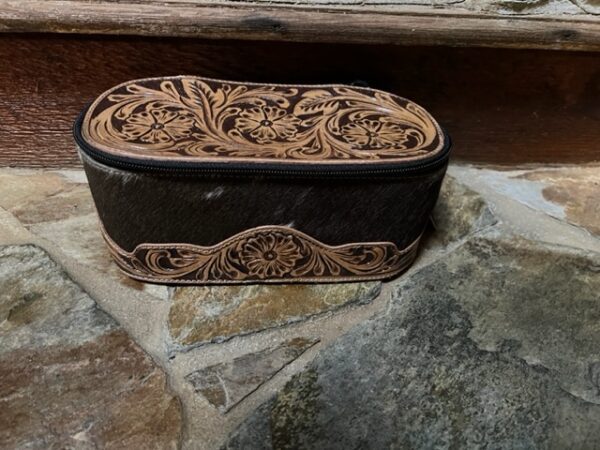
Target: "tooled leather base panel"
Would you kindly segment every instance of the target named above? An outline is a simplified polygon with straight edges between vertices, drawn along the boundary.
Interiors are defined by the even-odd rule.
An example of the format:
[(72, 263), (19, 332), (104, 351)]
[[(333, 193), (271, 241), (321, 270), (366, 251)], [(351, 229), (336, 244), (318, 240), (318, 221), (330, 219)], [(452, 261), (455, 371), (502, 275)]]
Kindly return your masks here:
[(416, 257), (419, 238), (402, 250), (390, 242), (366, 242), (329, 246), (295, 229), (283, 226), (260, 226), (237, 234), (213, 246), (208, 247), (188, 244), (139, 244), (131, 253), (122, 249), (102, 230), (110, 251), (119, 267), (130, 277), (147, 282), (182, 284), (228, 284), (261, 283), (325, 282), (371, 280), (391, 278), (408, 268)]

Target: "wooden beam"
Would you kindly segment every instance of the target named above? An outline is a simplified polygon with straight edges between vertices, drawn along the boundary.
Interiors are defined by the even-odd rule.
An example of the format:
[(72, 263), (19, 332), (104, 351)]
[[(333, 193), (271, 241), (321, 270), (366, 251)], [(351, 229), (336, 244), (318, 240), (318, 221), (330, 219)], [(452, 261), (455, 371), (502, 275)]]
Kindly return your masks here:
[(264, 3), (255, 1), (215, 2), (208, 0), (167, 1), (145, 0), (116, 1), (96, 0), (0, 0), (0, 32), (40, 32), (142, 35), (311, 42), (366, 43), (414, 45), (436, 45), (580, 50), (600, 51), (600, 21), (598, 16), (575, 7), (575, 3), (567, 2), (578, 14), (568, 9), (569, 14), (543, 13), (528, 14), (518, 9), (510, 14), (500, 14), (498, 4), (505, 8), (509, 5), (528, 3), (511, 1), (480, 2), (487, 5), (496, 5), (492, 13), (463, 7), (463, 2), (436, 2), (437, 5), (447, 3), (444, 7), (428, 7), (406, 4), (401, 0), (371, 4), (367, 1), (362, 5), (342, 1), (334, 3), (339, 6), (311, 6), (312, 2)]
[(244, 81), (295, 83), (362, 83), (408, 97), (430, 110), (451, 135), (455, 144), (453, 156), (456, 160), (502, 164), (547, 163), (572, 163), (600, 161), (600, 58), (597, 53), (529, 50), (317, 44), (126, 37), (106, 37), (71, 35), (5, 35), (0, 36), (0, 165), (48, 167), (67, 167), (80, 165), (71, 136), (71, 125), (81, 108), (104, 90), (126, 80), (151, 76), (188, 74)]

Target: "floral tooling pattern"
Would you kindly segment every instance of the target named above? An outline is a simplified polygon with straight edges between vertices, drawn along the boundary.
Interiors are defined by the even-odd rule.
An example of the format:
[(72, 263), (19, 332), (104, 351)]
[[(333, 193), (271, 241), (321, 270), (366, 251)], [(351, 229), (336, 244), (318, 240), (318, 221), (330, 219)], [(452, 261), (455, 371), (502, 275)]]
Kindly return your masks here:
[(124, 251), (104, 232), (105, 239), (116, 262), (128, 275), (141, 280), (180, 283), (223, 283), (333, 281), (376, 279), (386, 278), (397, 274), (409, 266), (416, 254), (418, 239), (406, 248), (401, 250), (391, 242), (369, 243), (355, 243), (337, 246), (327, 246), (305, 234), (291, 228), (279, 226), (265, 226), (244, 231), (214, 246), (208, 247), (185, 244), (141, 244), (131, 252)]
[(243, 84), (215, 81), (192, 77), (179, 77), (164, 79), (149, 79), (122, 85), (99, 99), (86, 115), (83, 132), (87, 142), (103, 150), (149, 156), (223, 158), (258, 158), (314, 161), (349, 160), (416, 159), (432, 155), (443, 147), (443, 136), (438, 126), (424, 109), (411, 102), (383, 92), (342, 86), (305, 87)]

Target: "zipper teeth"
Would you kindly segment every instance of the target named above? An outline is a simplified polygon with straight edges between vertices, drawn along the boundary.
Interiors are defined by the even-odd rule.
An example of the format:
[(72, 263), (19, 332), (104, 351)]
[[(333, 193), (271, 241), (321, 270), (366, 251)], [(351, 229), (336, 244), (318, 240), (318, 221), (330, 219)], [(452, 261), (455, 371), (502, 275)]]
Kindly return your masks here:
[(296, 169), (296, 170), (256, 168), (191, 167), (183, 165), (179, 166), (159, 166), (127, 161), (107, 155), (93, 148), (82, 139), (79, 132), (79, 117), (75, 124), (74, 137), (76, 142), (81, 149), (92, 158), (104, 162), (112, 167), (147, 171), (155, 173), (166, 172), (188, 174), (200, 173), (226, 175), (242, 175), (246, 174), (261, 175), (282, 175), (296, 177), (333, 177), (337, 176), (356, 177), (374, 175), (417, 173), (429, 169), (437, 168), (448, 161), (450, 150), (449, 142), (445, 151), (434, 160), (406, 167), (345, 170), (316, 170)]
[(419, 172), (425, 169), (431, 169), (442, 165), (448, 159), (447, 155), (437, 160), (422, 164), (404, 168), (387, 168), (364, 170), (328, 170), (317, 171), (303, 170), (269, 169), (236, 168), (222, 168), (208, 167), (204, 168), (198, 167), (174, 167), (147, 165), (139, 163), (133, 163), (111, 158), (86, 148), (87, 152), (93, 157), (115, 167), (127, 168), (155, 172), (164, 172), (194, 174), (196, 173), (217, 174), (243, 174), (266, 175), (284, 175), (301, 177), (312, 176), (310, 177), (327, 176), (352, 176), (359, 177), (365, 175), (372, 175), (399, 174)]

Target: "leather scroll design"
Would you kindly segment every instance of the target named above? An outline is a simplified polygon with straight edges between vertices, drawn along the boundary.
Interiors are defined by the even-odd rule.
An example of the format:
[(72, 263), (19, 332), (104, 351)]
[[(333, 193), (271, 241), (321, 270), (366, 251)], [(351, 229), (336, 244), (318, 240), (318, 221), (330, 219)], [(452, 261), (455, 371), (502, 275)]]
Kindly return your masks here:
[(442, 149), (444, 138), (440, 128), (426, 110), (414, 103), (400, 97), (377, 90), (332, 85), (315, 87), (299, 86), (246, 84), (189, 77), (139, 80), (119, 86), (95, 102), (86, 115), (82, 132), (87, 142), (102, 150), (139, 157), (199, 158), (218, 161), (224, 158), (293, 162), (400, 161), (430, 157)]
[(392, 242), (354, 243), (336, 246), (328, 246), (301, 232), (285, 226), (264, 226), (247, 230), (231, 237), (216, 245), (208, 247), (186, 244), (140, 244), (131, 252), (123, 251), (103, 229), (103, 234), (112, 255), (119, 266), (128, 276), (145, 281), (172, 283), (221, 283), (347, 281), (389, 278), (406, 269), (415, 259), (419, 238), (406, 248), (401, 250)]

